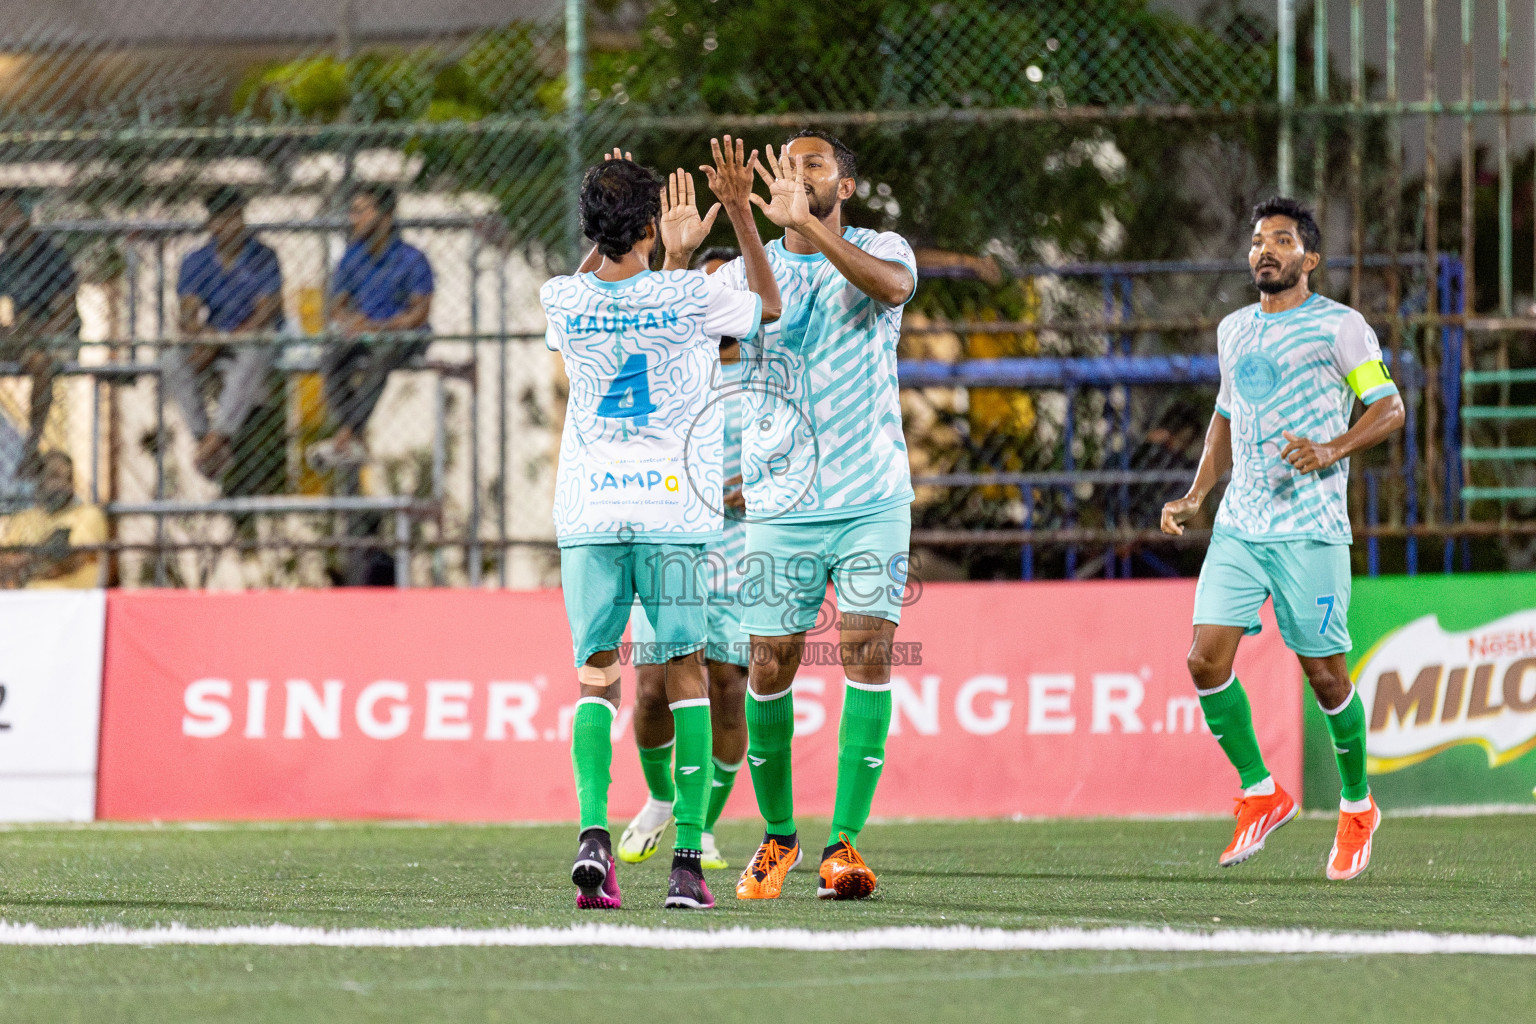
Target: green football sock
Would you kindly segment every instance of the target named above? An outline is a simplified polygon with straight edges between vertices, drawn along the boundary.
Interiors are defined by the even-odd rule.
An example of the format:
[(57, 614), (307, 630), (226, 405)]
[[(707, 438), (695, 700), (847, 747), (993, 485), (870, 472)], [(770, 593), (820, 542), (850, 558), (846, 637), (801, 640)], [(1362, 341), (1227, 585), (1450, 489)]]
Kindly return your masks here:
[(672, 776), (672, 765), (674, 741), (658, 747), (638, 747), (639, 758), (650, 796), (654, 800), (670, 804), (674, 799), (674, 786)]
[(1366, 772), (1366, 722), (1363, 704), (1357, 692), (1352, 687), (1349, 699), (1332, 712), (1323, 708), (1328, 731), (1331, 737), (1342, 782), (1341, 795), (1344, 800), (1364, 800), (1370, 792)]
[(611, 779), (612, 739), (611, 730), (616, 711), (612, 704), (602, 698), (586, 697), (578, 701), (573, 719), (571, 748), (578, 800), (581, 830), (592, 828), (608, 829), (608, 791)]
[(713, 758), (714, 771), (708, 806), (704, 824), (704, 831), (712, 833), (733, 789), (737, 773), (742, 766), (741, 762), (731, 765), (726, 764), (718, 758)]
[(670, 705), (675, 723), (675, 798), (673, 810), (677, 828), (674, 848), (680, 850), (700, 850), (706, 810), (709, 800), (712, 771), (712, 735), (709, 700), (704, 698), (674, 702)]
[(1253, 726), (1250, 704), (1241, 683), (1233, 675), (1225, 685), (1209, 691), (1197, 691), (1206, 722), (1230, 761), (1238, 772), (1242, 786), (1246, 788), (1263, 781), (1270, 773), (1264, 764)]
[(791, 762), (791, 743), (794, 727), (793, 700), (790, 689), (764, 698), (749, 689), (745, 708), (748, 731), (748, 761), (758, 806), (765, 820), (767, 832), (776, 835), (793, 835), (796, 831), (794, 819)]
[(869, 689), (850, 681), (845, 681), (844, 702), (839, 733), (838, 775), (833, 815), (828, 847), (836, 843), (840, 833), (845, 833), (851, 843), (855, 844), (869, 816), (876, 787), (881, 776), (885, 757), (885, 745), (892, 714), (892, 697), (889, 688)]

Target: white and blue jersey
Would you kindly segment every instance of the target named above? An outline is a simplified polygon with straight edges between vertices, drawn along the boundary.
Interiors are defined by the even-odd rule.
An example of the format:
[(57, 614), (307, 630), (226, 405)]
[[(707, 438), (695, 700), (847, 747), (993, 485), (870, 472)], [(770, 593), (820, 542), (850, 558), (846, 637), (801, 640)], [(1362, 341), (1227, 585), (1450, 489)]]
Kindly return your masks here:
[[(730, 481), (742, 473), (742, 436), (743, 394), (741, 387), (743, 376), (743, 362), (721, 364), (718, 382), (718, 394), (723, 416), (722, 481)], [(734, 593), (734, 583), (739, 573), (738, 565), (745, 554), (745, 527), (740, 510), (724, 506), (724, 522), (721, 540), (710, 545), (710, 550), (719, 552), (724, 560), (731, 583), (727, 592)], [(740, 483), (727, 486), (727, 490), (739, 487)]]
[[(742, 335), (743, 389), (743, 477), (749, 517), (755, 521), (810, 522), (852, 518), (910, 504), (914, 497), (900, 409), (897, 358), (903, 304), (883, 305), (854, 286), (820, 253), (805, 255), (788, 252), (780, 239), (765, 246), (782, 300), (783, 316), (753, 336)], [(903, 266), (917, 281), (915, 257), (909, 244), (899, 234), (847, 227), (843, 238), (870, 254)], [(742, 292), (747, 288), (744, 263), (738, 258), (714, 274)]]
[(590, 274), (552, 278), (539, 293), (548, 322), (546, 345), (561, 353), (570, 384), (556, 483), (554, 518), (559, 546), (605, 543), (711, 543), (722, 537), (721, 467), (724, 437), (723, 406), (711, 389), (719, 381), (719, 338), (754, 335), (761, 323), (761, 300), (756, 294), (734, 290), (699, 271), (646, 272), (620, 282), (605, 282)]
[[(706, 650), (708, 660), (746, 665), (746, 638), (741, 629), (740, 593), (746, 550), (746, 528), (740, 510), (724, 507), (724, 529), (718, 540), (708, 543), (703, 563), (704, 584), (707, 589), (708, 632)], [(712, 400), (722, 405), (724, 424), (724, 445), (721, 473), (727, 490), (739, 485), (731, 482), (741, 471), (741, 362), (721, 365)], [(638, 600), (630, 621), (634, 663), (639, 664), (658, 664), (665, 660), (666, 652), (657, 647), (656, 632)]]
[(1346, 432), (1356, 396), (1368, 405), (1397, 392), (1383, 363), (1377, 337), (1358, 311), (1314, 293), (1300, 307), (1268, 315), (1256, 303), (1226, 316), (1217, 329), (1221, 379), (1216, 411), (1231, 421), (1232, 476), (1215, 519), (1216, 528), (1252, 542), (1312, 540), (1330, 544), (1351, 544), (1352, 534), (1347, 505), (1348, 459), (1313, 473), (1300, 473), (1281, 457), (1286, 432), (1323, 444)]

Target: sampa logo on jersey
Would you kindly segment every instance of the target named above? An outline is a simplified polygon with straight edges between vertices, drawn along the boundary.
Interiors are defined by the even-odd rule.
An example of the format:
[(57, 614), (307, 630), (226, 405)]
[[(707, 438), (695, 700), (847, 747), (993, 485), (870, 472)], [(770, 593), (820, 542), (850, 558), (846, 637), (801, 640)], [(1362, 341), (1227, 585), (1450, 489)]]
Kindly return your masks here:
[(664, 490), (671, 493), (678, 493), (681, 489), (681, 482), (676, 474), (650, 469), (627, 472), (622, 470), (589, 473), (589, 492), (600, 495), (606, 492), (624, 492), (634, 490), (647, 491)]
[(1457, 744), (1477, 744), (1486, 751), (1491, 768), (1505, 764), (1536, 748), (1536, 609), (1525, 609), (1468, 631), (1446, 631), (1434, 614), (1419, 618), (1386, 635), (1362, 660), (1356, 672), (1356, 684), (1368, 714), (1368, 768), (1374, 773), (1385, 773), (1413, 765)]

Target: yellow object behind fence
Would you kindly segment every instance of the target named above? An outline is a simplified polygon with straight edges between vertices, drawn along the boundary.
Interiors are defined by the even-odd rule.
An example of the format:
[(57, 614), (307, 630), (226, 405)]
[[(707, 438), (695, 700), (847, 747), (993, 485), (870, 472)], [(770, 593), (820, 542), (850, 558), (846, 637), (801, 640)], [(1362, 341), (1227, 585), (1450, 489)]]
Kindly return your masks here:
[[(291, 436), (298, 447), (298, 490), (300, 494), (315, 495), (329, 494), (331, 485), (330, 473), (318, 473), (309, 467), (302, 454), (323, 436), (327, 425), (327, 414), (321, 374), (305, 373), (293, 376), (290, 402)], [(299, 289), (298, 302), (300, 327), (304, 335), (313, 337), (321, 334), (325, 328), (324, 292), (320, 287), (304, 286)]]

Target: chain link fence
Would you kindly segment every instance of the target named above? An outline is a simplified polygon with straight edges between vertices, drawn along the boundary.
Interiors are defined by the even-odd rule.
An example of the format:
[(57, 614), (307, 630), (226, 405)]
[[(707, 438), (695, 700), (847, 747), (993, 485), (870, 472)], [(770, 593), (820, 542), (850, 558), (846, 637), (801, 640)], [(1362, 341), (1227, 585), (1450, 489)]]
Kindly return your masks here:
[[(918, 492), (913, 535), (934, 578), (1188, 573), (1199, 553), (1155, 536), (1156, 512), (1192, 471), (1213, 397), (1214, 322), (1251, 298), (1243, 263), (1249, 205), (1311, 166), (1333, 258), (1314, 284), (1366, 310), (1389, 347), (1416, 418), (1405, 440), (1357, 462), (1356, 517), (1379, 533), (1357, 553), (1364, 567), (1411, 567), (1427, 523), (1478, 560), (1518, 557), (1523, 497), (1450, 505), (1452, 467), (1472, 466), (1472, 484), (1518, 482), (1518, 460), (1460, 460), (1461, 418), (1451, 419), (1447, 330), (1471, 330), (1466, 370), (1530, 363), (1519, 334), (1480, 334), (1448, 297), (1476, 264), (1435, 248), (1442, 179), (1431, 148), (1403, 165), (1405, 118), (1429, 119), (1380, 76), (1379, 38), (1353, 22), (1362, 2), (1332, 4), (1359, 51), (1328, 63), (1328, 3), (1303, 12), (1295, 49), (1278, 44), (1274, 18), (1236, 3), (1156, 6), (1133, 0), (721, 4), (708, 0), (547, 8), (453, 7), (453, 22), (427, 2), (409, 18), (387, 2), (340, 2), (333, 11), (279, 1), (244, 15), (193, 0), (126, 0), (89, 25), (44, 5), (0, 31), (0, 188), (18, 210), (0, 253), (5, 378), (0, 380), (0, 499), (19, 509), (46, 502), (35, 450), (69, 453), (76, 501), (105, 509), (99, 557), (69, 565), (110, 584), (236, 587), (368, 583), (545, 585), (556, 578), (548, 513), (565, 386), (557, 358), (544, 349), (536, 288), (580, 253), (573, 200), (581, 169), (617, 144), (660, 170), (702, 163), (709, 137), (729, 130), (761, 148), (808, 124), (838, 132), (860, 156), (851, 223), (903, 232), (918, 249), (921, 279), (902, 338), (903, 406)], [(430, 267), (428, 333), (344, 324), (336, 303), (355, 230), (350, 202), (360, 184), (395, 188), (398, 234)], [(280, 300), (268, 322), (218, 327), (187, 268), (209, 265), (210, 202), (219, 188), (241, 190), (248, 234), (270, 250), (278, 269), (247, 289)], [(338, 393), (365, 388), (367, 358), (400, 357), (357, 434), (366, 451), (339, 443)], [(44, 538), (11, 530), (10, 579), (45, 580)], [(1524, 421), (1485, 419), (1505, 451), (1525, 448)], [(1527, 381), (1488, 378), (1497, 408), (1519, 408)], [(62, 258), (69, 270), (28, 291), (13, 279)], [(239, 239), (212, 253), (226, 278), (242, 267)], [(77, 310), (78, 324), (47, 318), (41, 294)], [(39, 435), (33, 428), (40, 390), (55, 396)], [(1528, 158), (1506, 180), (1530, 192)], [(1484, 119), (1519, 111), (1506, 94)]]

